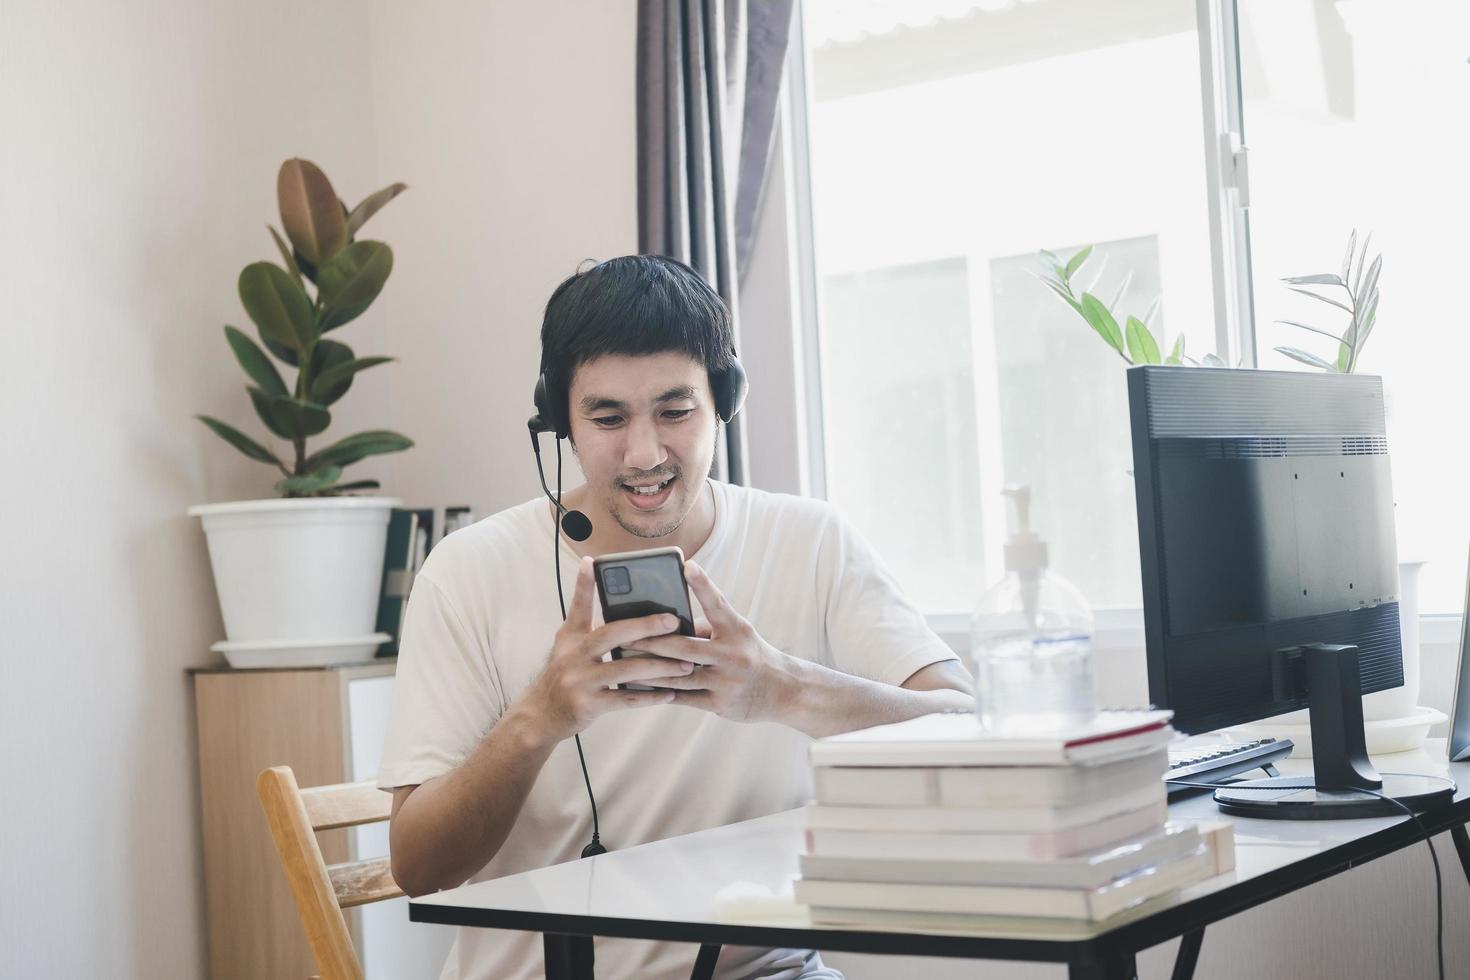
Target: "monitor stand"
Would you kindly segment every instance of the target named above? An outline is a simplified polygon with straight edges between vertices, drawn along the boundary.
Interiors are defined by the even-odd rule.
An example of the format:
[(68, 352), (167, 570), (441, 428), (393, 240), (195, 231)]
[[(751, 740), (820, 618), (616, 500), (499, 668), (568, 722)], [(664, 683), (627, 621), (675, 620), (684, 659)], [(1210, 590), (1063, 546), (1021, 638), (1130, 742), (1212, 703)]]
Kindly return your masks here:
[(1374, 790), (1416, 811), (1451, 803), (1456, 788), (1452, 779), (1406, 774), (1378, 774), (1368, 757), (1365, 744), (1358, 647), (1349, 645), (1312, 644), (1299, 648), (1305, 660), (1311, 729), (1314, 775), (1310, 777), (1276, 777), (1239, 781), (1216, 791), (1214, 798), (1222, 811), (1240, 816), (1287, 819), (1339, 819), (1402, 814), (1400, 807), (1362, 790)]

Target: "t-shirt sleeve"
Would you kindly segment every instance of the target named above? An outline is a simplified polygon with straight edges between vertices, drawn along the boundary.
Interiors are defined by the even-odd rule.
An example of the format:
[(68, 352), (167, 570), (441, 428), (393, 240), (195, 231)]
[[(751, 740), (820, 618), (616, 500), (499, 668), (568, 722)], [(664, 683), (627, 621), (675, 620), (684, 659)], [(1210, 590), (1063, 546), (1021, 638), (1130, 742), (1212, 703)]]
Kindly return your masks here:
[(902, 593), (894, 577), (871, 546), (854, 527), (836, 513), (831, 513), (822, 540), (818, 562), (819, 589), (824, 590), (823, 603), (832, 665), (848, 673), (899, 686), (915, 672), (930, 664), (959, 658), (928, 626), (923, 615)]
[(383, 790), (421, 783), (452, 770), (460, 764), (501, 715), (504, 705), (483, 640), (470, 626), (449, 595), (439, 584), (421, 572), (414, 581), (406, 609), (387, 732), (376, 784)]

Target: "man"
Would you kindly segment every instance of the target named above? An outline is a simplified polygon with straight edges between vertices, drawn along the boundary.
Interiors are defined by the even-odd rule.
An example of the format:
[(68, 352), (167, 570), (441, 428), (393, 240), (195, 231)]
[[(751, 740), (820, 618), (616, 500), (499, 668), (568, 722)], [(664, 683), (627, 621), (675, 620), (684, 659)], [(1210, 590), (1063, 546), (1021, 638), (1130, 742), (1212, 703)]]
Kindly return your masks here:
[[(392, 712), (378, 782), (394, 794), (391, 834), (392, 873), (407, 893), (417, 895), (577, 858), (592, 833), (592, 818), (573, 735), (580, 733), (606, 845), (621, 848), (791, 808), (807, 801), (810, 777), (806, 748), (811, 738), (971, 705), (969, 676), (898, 589), (866, 543), (825, 503), (709, 481), (718, 423), (711, 380), (726, 377), (734, 356), (729, 313), (717, 295), (686, 265), (660, 256), (630, 256), (607, 261), (564, 281), (547, 304), (542, 331), (543, 385), (580, 461), (585, 480), (563, 502), (591, 518), (592, 535), (577, 543), (558, 532), (558, 512), (542, 497), (450, 535), (434, 549), (414, 584), (406, 616)], [(700, 622), (697, 638), (674, 635), (670, 617), (653, 616), (601, 625), (595, 618), (591, 556), (670, 545), (681, 547)], [(538, 936), (463, 928), (444, 971), (445, 978), (531, 978), (543, 972)], [(622, 940), (596, 942), (598, 975), (610, 978), (686, 977), (696, 952), (693, 947)], [(721, 977), (834, 978), (813, 952), (725, 948), (719, 964)], [(563, 623), (551, 567), (558, 548), (571, 600)], [(615, 646), (646, 653), (650, 657), (604, 659)], [(656, 690), (628, 691), (615, 686), (630, 682)]]

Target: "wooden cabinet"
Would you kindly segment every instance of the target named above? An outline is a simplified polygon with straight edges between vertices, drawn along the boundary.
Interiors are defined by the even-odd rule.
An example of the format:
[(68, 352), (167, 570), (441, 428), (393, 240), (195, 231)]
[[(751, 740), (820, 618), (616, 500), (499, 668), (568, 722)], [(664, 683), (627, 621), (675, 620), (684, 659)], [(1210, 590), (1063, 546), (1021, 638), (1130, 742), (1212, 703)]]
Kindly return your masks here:
[[(241, 670), (223, 668), (193, 671), (197, 719), (210, 965), (213, 980), (310, 977), (316, 970), (256, 797), (255, 776), (271, 765), (290, 765), (301, 787), (371, 778), (376, 772), (385, 731), (395, 663), (387, 659), (367, 664), (324, 668)], [(348, 924), (368, 978), (437, 978), (453, 935), (449, 928), (409, 923), (405, 898), (348, 912)], [(325, 860), (330, 863), (387, 854), (387, 824), (325, 832), (318, 836)]]

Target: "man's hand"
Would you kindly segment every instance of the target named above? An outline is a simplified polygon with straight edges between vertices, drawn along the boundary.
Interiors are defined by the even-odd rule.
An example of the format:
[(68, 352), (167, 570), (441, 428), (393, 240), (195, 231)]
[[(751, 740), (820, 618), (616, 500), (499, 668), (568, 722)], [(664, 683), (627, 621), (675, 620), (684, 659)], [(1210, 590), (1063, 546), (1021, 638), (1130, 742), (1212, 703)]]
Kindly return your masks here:
[(547, 741), (558, 742), (585, 729), (596, 718), (612, 710), (670, 703), (676, 699), (672, 690), (628, 691), (614, 689), (618, 684), (637, 683), (665, 688), (688, 677), (694, 666), (691, 662), (653, 657), (640, 657), (603, 661), (603, 656), (616, 647), (645, 649), (652, 640), (679, 628), (676, 616), (660, 614), (618, 621), (592, 629), (593, 562), (585, 557), (579, 567), (574, 592), (565, 622), (558, 630), (546, 666), (515, 707), (523, 708)]
[(731, 606), (698, 565), (691, 561), (685, 563), (685, 577), (701, 606), (706, 620), (696, 624), (696, 638), (676, 634), (645, 639), (636, 644), (636, 650), (698, 665), (691, 673), (649, 681), (650, 685), (674, 689), (673, 703), (701, 708), (736, 722), (783, 720), (783, 703), (796, 666), (794, 659), (771, 646)]

